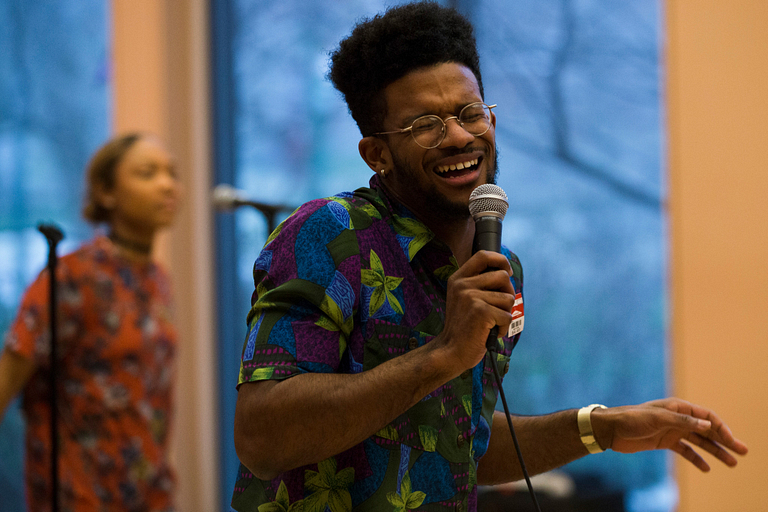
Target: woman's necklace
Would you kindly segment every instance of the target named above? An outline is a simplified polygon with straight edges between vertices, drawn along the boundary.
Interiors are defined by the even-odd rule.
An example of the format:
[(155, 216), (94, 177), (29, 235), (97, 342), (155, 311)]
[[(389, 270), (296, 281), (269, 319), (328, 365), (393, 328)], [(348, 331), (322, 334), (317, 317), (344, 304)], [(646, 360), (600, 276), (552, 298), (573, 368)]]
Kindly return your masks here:
[(151, 244), (145, 244), (125, 239), (120, 237), (113, 232), (109, 232), (108, 238), (115, 244), (124, 248), (143, 255), (149, 256), (151, 252), (152, 248)]

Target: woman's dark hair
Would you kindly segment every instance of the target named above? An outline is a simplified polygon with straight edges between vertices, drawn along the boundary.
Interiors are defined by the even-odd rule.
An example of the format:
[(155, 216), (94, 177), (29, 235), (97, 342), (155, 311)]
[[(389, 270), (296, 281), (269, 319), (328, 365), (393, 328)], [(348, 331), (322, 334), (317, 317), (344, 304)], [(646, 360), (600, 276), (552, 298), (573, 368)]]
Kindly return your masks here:
[(102, 190), (112, 190), (115, 184), (116, 169), (122, 159), (131, 147), (145, 135), (136, 131), (113, 138), (100, 147), (91, 158), (86, 169), (86, 181), (85, 204), (82, 212), (85, 219), (95, 224), (110, 221), (110, 210), (101, 205), (98, 199), (98, 192)]
[(469, 21), (456, 11), (433, 2), (418, 2), (390, 8), (382, 15), (360, 21), (332, 54), (328, 76), (335, 86), (344, 96), (350, 112), (364, 137), (382, 130), (386, 109), (383, 91), (386, 86), (418, 68), (450, 62), (462, 64), (473, 72), (477, 80), (482, 98), (483, 91), (478, 54), (472, 26)]

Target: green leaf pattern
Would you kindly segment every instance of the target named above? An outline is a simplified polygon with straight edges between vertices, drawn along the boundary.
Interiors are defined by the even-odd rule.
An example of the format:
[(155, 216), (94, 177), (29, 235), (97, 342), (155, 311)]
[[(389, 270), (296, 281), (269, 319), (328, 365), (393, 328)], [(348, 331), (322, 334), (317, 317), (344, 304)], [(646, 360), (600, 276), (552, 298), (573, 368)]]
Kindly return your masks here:
[(438, 441), (439, 431), (435, 428), (431, 426), (425, 425), (420, 425), (418, 426), (420, 440), (425, 451), (430, 452), (436, 451)]
[(400, 493), (390, 492), (387, 495), (387, 499), (394, 507), (395, 512), (404, 512), (416, 509), (422, 504), (426, 497), (425, 493), (421, 491), (417, 491), (413, 492), (411, 488), (411, 480), (408, 472), (406, 472), (401, 483)]
[(380, 437), (386, 439), (393, 441), (399, 441), (399, 435), (396, 429), (392, 425), (388, 425), (383, 428), (375, 434)]
[(337, 473), (337, 461), (332, 457), (318, 463), (318, 472), (310, 470), (305, 470), (305, 488), (313, 492), (303, 500), (305, 512), (324, 512), (327, 506), (330, 512), (350, 512), (352, 508), (351, 496), (348, 490), (354, 480), (354, 468), (350, 467), (345, 468)]
[(381, 219), (381, 215), (378, 209), (374, 205), (370, 203), (366, 203), (361, 207), (359, 209), (366, 213), (369, 217), (377, 219)]
[(284, 481), (281, 481), (274, 502), (264, 503), (258, 507), (258, 512), (303, 512), (304, 508), (304, 500), (297, 501), (292, 504), (289, 504), (289, 496), (287, 488)]
[(374, 288), (370, 301), (369, 308), (369, 315), (374, 316), (377, 311), (388, 301), (392, 309), (399, 314), (404, 314), (402, 306), (392, 292), (395, 289), (399, 286), (403, 279), (398, 277), (387, 276), (384, 271), (383, 265), (378, 255), (371, 249), (370, 256), (371, 269), (363, 269), (361, 278), (364, 285)]
[(325, 313), (314, 324), (326, 330), (334, 332), (340, 332), (339, 343), (339, 356), (341, 357), (345, 350), (347, 345), (346, 338), (346, 334), (352, 331), (354, 322), (353, 316), (350, 316), (345, 322), (343, 313), (338, 304), (327, 295), (325, 295), (320, 305), (320, 309)]
[(267, 380), (271, 378), (274, 372), (274, 368), (258, 368), (252, 372), (252, 380), (256, 381), (257, 380)]
[(393, 219), (398, 235), (405, 237), (413, 238), (408, 246), (408, 257), (411, 261), (419, 250), (429, 243), (434, 238), (434, 234), (422, 223), (418, 220), (406, 217), (396, 217)]
[(461, 399), (465, 411), (470, 418), (471, 418), (472, 414), (472, 396), (470, 395), (463, 395)]
[(450, 277), (459, 267), (458, 263), (455, 256), (451, 255), (449, 264), (441, 267), (435, 270), (435, 276), (443, 281), (447, 281)]

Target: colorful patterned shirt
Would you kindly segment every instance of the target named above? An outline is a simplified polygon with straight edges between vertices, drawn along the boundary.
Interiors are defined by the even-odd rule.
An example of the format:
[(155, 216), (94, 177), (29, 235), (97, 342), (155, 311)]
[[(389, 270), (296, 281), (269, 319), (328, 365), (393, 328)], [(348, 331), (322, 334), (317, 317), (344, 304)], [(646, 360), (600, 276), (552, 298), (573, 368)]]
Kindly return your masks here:
[[(244, 345), (238, 385), (268, 379), (284, 379), (307, 372), (359, 374), (431, 341), (443, 329), (447, 280), (458, 267), (451, 250), (405, 208), (387, 197), (374, 175), (368, 188), (306, 203), (274, 231), (254, 265), (255, 292), (248, 320), (249, 330)], [(469, 511), (477, 509), (476, 467), (487, 448), (497, 391), (488, 356), (476, 366), (434, 390), (417, 404), (361, 444), (326, 460), (286, 472), (271, 481), (258, 480), (241, 463), (232, 501), (233, 509), (243, 512), (310, 511), (392, 510)], [(518, 335), (499, 338), (498, 365), (503, 372)], [(522, 271), (518, 258), (504, 248), (514, 272), (512, 282), (517, 292), (522, 292)]]
[[(171, 320), (171, 295), (167, 275), (154, 263), (138, 264), (122, 257), (107, 237), (97, 237), (76, 251), (61, 258), (57, 270), (57, 282), (59, 315), (57, 319), (59, 474), (59, 509), (63, 512), (127, 512), (172, 511), (175, 478), (168, 462), (169, 428), (171, 420), (176, 332)], [(50, 368), (49, 273), (46, 269), (26, 291), (17, 317), (6, 338), (6, 349), (35, 361), (37, 369), (24, 390), (23, 407), (27, 423), (25, 471), (29, 511), (51, 510), (51, 440), (48, 372)]]

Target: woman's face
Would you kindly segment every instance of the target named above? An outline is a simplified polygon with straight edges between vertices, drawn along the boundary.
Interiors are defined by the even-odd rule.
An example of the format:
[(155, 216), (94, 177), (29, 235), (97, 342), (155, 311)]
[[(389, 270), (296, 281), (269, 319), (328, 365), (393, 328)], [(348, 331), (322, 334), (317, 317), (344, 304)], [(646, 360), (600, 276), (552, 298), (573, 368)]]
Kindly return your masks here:
[(101, 195), (101, 203), (111, 211), (110, 222), (113, 229), (120, 227), (139, 235), (152, 235), (159, 229), (170, 226), (176, 213), (181, 190), (172, 157), (157, 138), (145, 136), (135, 142), (124, 155), (115, 169), (115, 178), (114, 187), (110, 190), (104, 190)]

